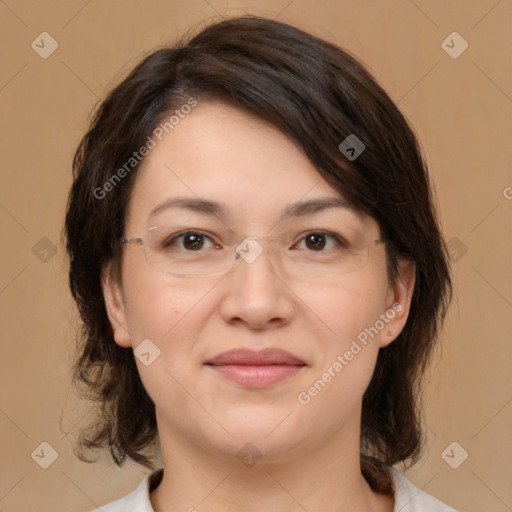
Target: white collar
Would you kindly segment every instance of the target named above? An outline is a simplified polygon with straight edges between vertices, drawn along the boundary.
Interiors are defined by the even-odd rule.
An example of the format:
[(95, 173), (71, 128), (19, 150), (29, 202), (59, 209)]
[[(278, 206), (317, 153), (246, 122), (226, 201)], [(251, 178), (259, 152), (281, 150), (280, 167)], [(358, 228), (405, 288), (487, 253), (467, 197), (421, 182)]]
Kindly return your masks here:
[[(388, 467), (391, 473), (395, 490), (394, 497), (395, 501), (394, 512), (456, 512), (456, 510), (444, 504), (435, 498), (414, 486), (400, 471), (392, 467)], [(163, 475), (163, 468), (160, 468), (147, 475), (146, 475), (135, 490), (121, 499), (104, 506), (93, 512), (154, 512), (150, 499), (150, 493), (155, 487), (159, 485)]]

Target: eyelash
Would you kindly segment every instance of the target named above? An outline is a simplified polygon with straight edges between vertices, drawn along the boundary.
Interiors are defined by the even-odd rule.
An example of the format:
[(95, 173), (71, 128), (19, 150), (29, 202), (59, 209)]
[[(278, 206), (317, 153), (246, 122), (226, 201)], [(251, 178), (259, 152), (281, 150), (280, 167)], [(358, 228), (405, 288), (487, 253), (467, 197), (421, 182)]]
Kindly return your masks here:
[[(315, 235), (321, 235), (330, 238), (334, 239), (334, 240), (340, 248), (346, 248), (350, 246), (342, 236), (332, 232), (320, 230), (315, 231), (309, 231), (302, 234), (299, 236), (301, 237), (298, 242), (293, 243), (294, 246), (301, 242), (305, 240), (307, 236), (314, 234)], [(318, 252), (325, 252), (323, 251), (316, 251)]]
[[(216, 243), (211, 236), (204, 232), (198, 230), (196, 231), (188, 230), (188, 231), (177, 233), (165, 240), (162, 244), (162, 248), (168, 248), (174, 245), (177, 240), (182, 240), (189, 235), (198, 235), (210, 240), (214, 247), (220, 248), (220, 244)], [(335, 233), (321, 230), (313, 230), (302, 233), (297, 241), (292, 244), (292, 247), (297, 245), (305, 240), (308, 235), (321, 235), (333, 239), (342, 248), (348, 247), (349, 245), (343, 237)], [(195, 251), (186, 251), (190, 253)], [(325, 252), (323, 251), (315, 251), (318, 252)], [(185, 250), (187, 249), (181, 248)]]
[[(174, 234), (163, 242), (162, 245), (165, 248), (172, 246), (176, 240), (182, 239), (189, 235), (199, 235), (210, 240), (214, 245), (220, 245), (213, 242), (212, 237), (205, 233), (201, 231), (193, 231), (189, 230), (189, 231), (182, 232)], [(189, 251), (192, 252), (194, 251)]]

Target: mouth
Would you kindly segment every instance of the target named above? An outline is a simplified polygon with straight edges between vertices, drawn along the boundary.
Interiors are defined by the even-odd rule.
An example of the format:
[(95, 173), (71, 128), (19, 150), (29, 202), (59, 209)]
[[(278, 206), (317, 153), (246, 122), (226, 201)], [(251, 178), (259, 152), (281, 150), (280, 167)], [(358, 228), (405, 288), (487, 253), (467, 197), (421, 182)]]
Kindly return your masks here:
[(246, 349), (235, 349), (220, 354), (204, 364), (225, 378), (246, 387), (253, 388), (263, 388), (276, 384), (297, 374), (308, 366), (304, 361), (286, 351), (278, 349), (267, 349), (258, 351)]

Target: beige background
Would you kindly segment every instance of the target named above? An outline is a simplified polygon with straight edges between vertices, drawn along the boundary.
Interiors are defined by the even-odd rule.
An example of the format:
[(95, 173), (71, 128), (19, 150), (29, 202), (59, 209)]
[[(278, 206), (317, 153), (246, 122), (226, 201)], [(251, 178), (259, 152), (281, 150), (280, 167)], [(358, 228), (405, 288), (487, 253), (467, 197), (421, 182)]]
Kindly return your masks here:
[[(227, 14), (255, 13), (288, 21), (351, 50), (374, 73), (411, 122), (418, 133), (436, 185), (444, 231), (453, 251), (456, 295), (442, 341), (443, 348), (434, 361), (427, 390), (428, 445), (422, 461), (406, 474), (415, 484), (457, 508), (467, 511), (505, 512), (512, 509), (512, 446), (512, 408), (511, 363), (512, 301), (511, 224), (512, 216), (511, 123), (512, 97), (510, 56), (512, 52), (512, 4), (509, 0), (453, 1), (438, 0), (336, 1), (279, 0), (258, 2), (218, 0), (73, 1), (0, 0), (0, 95), (1, 123), (0, 230), (2, 242), (0, 276), (0, 327), (2, 348), (0, 362), (0, 511), (86, 511), (130, 491), (144, 474), (140, 468), (129, 466), (120, 470), (105, 461), (90, 465), (79, 462), (72, 454), (72, 440), (88, 407), (72, 395), (69, 370), (73, 357), (77, 316), (67, 288), (66, 262), (60, 236), (71, 175), (70, 165), (73, 152), (85, 129), (93, 106), (143, 54), (196, 24)], [(30, 456), (43, 441), (48, 443), (59, 453), (55, 463), (43, 470)], [(50, 33), (60, 46), (45, 60), (30, 47), (42, 31)], [(454, 440), (470, 454), (466, 461), (453, 470), (440, 455)], [(442, 47), (443, 41), (455, 30), (470, 44), (467, 50), (454, 60)], [(456, 447), (452, 459), (457, 461), (462, 452)]]

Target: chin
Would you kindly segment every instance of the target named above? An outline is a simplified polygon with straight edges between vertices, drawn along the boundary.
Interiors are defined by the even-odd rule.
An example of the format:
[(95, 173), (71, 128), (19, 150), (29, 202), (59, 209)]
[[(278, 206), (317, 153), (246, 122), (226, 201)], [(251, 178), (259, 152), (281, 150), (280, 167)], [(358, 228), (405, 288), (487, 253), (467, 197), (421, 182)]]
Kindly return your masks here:
[(274, 436), (258, 435), (258, 433), (248, 432), (241, 433), (231, 438), (225, 437), (221, 440), (210, 440), (211, 447), (215, 453), (216, 458), (220, 458), (229, 463), (236, 462), (251, 468), (257, 464), (260, 468), (282, 463), (287, 462), (294, 458), (294, 454), (300, 455), (300, 450), (296, 450), (300, 445), (300, 440), (291, 438), (289, 435), (282, 436), (278, 435)]
[(264, 456), (267, 463), (271, 459), (275, 461), (286, 458), (286, 454), (289, 454), (305, 440), (304, 423), (300, 429), (294, 419), (294, 413), (290, 414), (291, 409), (275, 411), (264, 411), (256, 407), (251, 412), (249, 407), (244, 407), (239, 411), (219, 421), (229, 433), (216, 429), (214, 436), (209, 437), (208, 442), (221, 457), (231, 460), (235, 457), (243, 462), (244, 457), (253, 458)]

